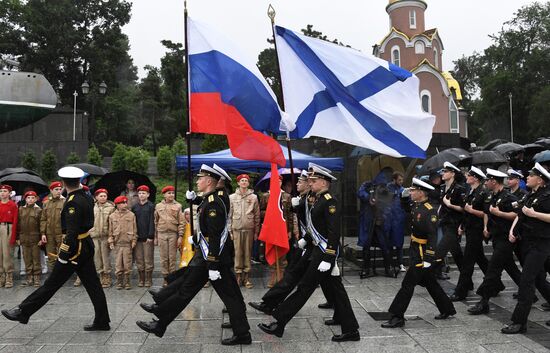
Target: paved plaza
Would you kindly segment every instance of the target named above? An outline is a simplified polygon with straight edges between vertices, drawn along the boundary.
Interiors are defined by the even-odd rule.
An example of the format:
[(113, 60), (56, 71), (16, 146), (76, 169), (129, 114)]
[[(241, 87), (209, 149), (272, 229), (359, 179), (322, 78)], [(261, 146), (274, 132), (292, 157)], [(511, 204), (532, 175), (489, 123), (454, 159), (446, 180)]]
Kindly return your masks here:
[[(112, 330), (108, 332), (84, 332), (82, 326), (90, 322), (94, 311), (83, 287), (75, 288), (70, 281), (52, 299), (47, 305), (34, 316), (26, 326), (0, 318), (0, 353), (54, 352), (95, 353), (169, 353), (176, 352), (213, 353), (232, 352), (253, 353), (314, 352), (318, 353), (369, 352), (434, 352), (500, 352), (550, 352), (550, 327), (543, 325), (550, 317), (550, 312), (542, 312), (538, 303), (531, 311), (528, 335), (502, 335), (499, 330), (509, 318), (515, 302), (511, 296), (517, 289), (505, 274), (504, 279), (507, 289), (498, 297), (493, 299), (489, 315), (471, 316), (466, 313), (468, 305), (477, 300), (474, 294), (465, 302), (456, 303), (457, 315), (452, 319), (441, 321), (434, 320), (437, 309), (424, 288), (418, 287), (407, 313), (407, 323), (403, 329), (383, 329), (375, 318), (377, 313), (387, 310), (401, 283), (402, 275), (396, 279), (377, 277), (359, 280), (357, 267), (346, 266), (344, 282), (360, 325), (361, 342), (334, 343), (329, 340), (334, 333), (340, 333), (340, 329), (323, 325), (323, 320), (331, 316), (332, 311), (318, 309), (316, 305), (324, 301), (321, 290), (317, 290), (312, 298), (289, 324), (282, 339), (265, 334), (256, 327), (259, 322), (271, 322), (270, 317), (248, 308), (253, 344), (249, 346), (224, 347), (220, 345), (220, 339), (231, 336), (231, 330), (220, 328), (221, 323), (228, 320), (227, 314), (222, 314), (222, 304), (212, 288), (204, 288), (171, 326), (162, 339), (141, 331), (135, 324), (135, 320), (149, 320), (152, 316), (139, 307), (139, 302), (152, 302), (146, 289), (135, 287), (131, 290), (106, 289), (106, 293), (112, 322)], [(258, 301), (266, 290), (267, 277), (263, 265), (254, 265), (253, 289), (242, 289), (245, 301)], [(33, 289), (20, 286), (18, 281), (13, 289), (0, 289), (0, 309), (11, 308), (28, 295)], [(442, 283), (447, 292), (451, 291), (459, 274), (455, 269), (450, 272), (451, 280)], [(482, 274), (478, 270), (475, 275), (476, 286), (481, 282)], [(153, 285), (160, 285), (163, 281), (157, 273)]]

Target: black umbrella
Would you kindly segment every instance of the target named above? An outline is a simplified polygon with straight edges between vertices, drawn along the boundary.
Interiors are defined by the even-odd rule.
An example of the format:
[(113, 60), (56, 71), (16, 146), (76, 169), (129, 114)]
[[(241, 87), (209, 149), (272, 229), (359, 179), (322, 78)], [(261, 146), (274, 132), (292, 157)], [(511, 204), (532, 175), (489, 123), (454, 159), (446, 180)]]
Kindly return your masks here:
[(22, 173), (30, 174), (32, 175), (39, 176), (39, 174), (31, 170), (25, 168), (19, 167), (15, 168), (6, 168), (0, 171), (0, 178), (11, 174)]
[(471, 154), (472, 157), (471, 164), (475, 166), (484, 165), (490, 164), (490, 165), (507, 163), (507, 159), (498, 152), (492, 151), (483, 150), (481, 151), (476, 151)]
[(536, 142), (535, 140), (535, 144), (541, 145), (547, 149), (550, 148), (550, 138), (539, 138)]
[(516, 143), (510, 142), (506, 142), (508, 143), (501, 144), (493, 148), (492, 150), (497, 152), (505, 156), (508, 156), (512, 154), (524, 151), (524, 149), (522, 145)]
[(482, 146), (482, 150), (491, 150), (498, 145), (502, 144), (507, 143), (507, 141), (502, 139), (495, 139), (488, 142), (488, 143)]
[(38, 176), (32, 174), (22, 173), (14, 173), (0, 178), (0, 184), (6, 184), (11, 186), (17, 195), (23, 195), (26, 189), (31, 189), (38, 193), (36, 194), (41, 194), (49, 192), (48, 185)]
[(533, 158), (534, 163), (535, 162), (542, 163), (548, 164), (546, 163), (550, 162), (550, 150), (546, 150), (536, 154)]
[(108, 169), (91, 164), (85, 163), (79, 163), (77, 164), (72, 164), (69, 166), (73, 166), (79, 168), (92, 176), (102, 176), (108, 173)]
[(94, 184), (94, 190), (102, 188), (107, 189), (110, 200), (114, 200), (114, 198), (120, 195), (126, 188), (126, 184), (129, 179), (134, 180), (136, 188), (141, 185), (147, 185), (150, 190), (150, 195), (149, 200), (155, 203), (156, 187), (147, 176), (131, 171), (124, 170), (122, 171), (112, 172), (106, 174)]
[(530, 155), (531, 156), (546, 149), (545, 147), (537, 143), (530, 143), (532, 144), (527, 144), (523, 145), (523, 149), (524, 149), (526, 155)]
[(469, 166), (472, 158), (470, 153), (464, 149), (458, 148), (451, 148), (441, 152), (430, 158), (425, 161), (418, 173), (420, 175), (426, 175), (434, 171), (438, 170), (442, 168), (445, 161), (447, 161), (453, 164), (458, 167), (465, 166)]

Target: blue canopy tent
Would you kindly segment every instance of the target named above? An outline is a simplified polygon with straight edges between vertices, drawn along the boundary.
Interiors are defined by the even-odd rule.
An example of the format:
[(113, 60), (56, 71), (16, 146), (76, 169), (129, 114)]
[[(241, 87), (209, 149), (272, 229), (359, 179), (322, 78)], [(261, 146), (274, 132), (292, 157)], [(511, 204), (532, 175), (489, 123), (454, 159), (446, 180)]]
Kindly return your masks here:
[[(215, 163), (227, 171), (232, 173), (253, 172), (264, 172), (268, 171), (272, 168), (269, 163), (258, 161), (242, 160), (237, 158), (232, 155), (229, 149), (206, 154), (197, 154), (191, 156), (191, 167), (193, 171), (199, 170), (202, 164), (211, 165)], [(305, 154), (292, 150), (293, 164), (295, 168), (303, 169), (307, 169), (309, 162), (315, 163), (334, 171), (342, 171), (344, 167), (344, 162), (342, 158), (327, 158), (317, 157)], [(187, 155), (176, 156), (176, 164), (177, 170), (187, 170)], [(286, 147), (281, 146), (282, 150), (287, 161), (286, 167), (290, 167), (288, 157), (288, 151)]]

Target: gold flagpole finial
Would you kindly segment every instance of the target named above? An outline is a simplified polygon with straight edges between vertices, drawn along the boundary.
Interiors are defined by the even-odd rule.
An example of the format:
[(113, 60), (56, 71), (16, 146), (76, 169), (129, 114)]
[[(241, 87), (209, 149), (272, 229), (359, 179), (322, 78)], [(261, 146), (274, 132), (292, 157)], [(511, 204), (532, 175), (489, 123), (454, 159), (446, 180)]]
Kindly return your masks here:
[(271, 19), (271, 23), (274, 24), (276, 13), (275, 9), (274, 8), (270, 3), (269, 5), (267, 14), (270, 19)]
[(187, 0), (184, 0), (184, 11), (187, 11)]

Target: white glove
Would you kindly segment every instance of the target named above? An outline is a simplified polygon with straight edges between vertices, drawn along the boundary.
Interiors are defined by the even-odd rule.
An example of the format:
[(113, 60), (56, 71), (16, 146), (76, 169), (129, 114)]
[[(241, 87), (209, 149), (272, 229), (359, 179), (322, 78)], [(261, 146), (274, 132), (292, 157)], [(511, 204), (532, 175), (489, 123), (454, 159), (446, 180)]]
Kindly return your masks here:
[(209, 270), (209, 278), (211, 281), (215, 281), (219, 279), (221, 279), (221, 275), (219, 271), (217, 270)]
[(300, 197), (296, 196), (298, 197), (294, 197), (291, 199), (291, 203), (293, 207), (298, 207), (300, 202)]
[(60, 258), (58, 258), (58, 261), (62, 264), (66, 264), (69, 262), (66, 260), (64, 260)]
[(319, 264), (318, 269), (321, 272), (325, 272), (329, 270), (331, 266), (331, 264), (329, 262), (323, 261)]
[(431, 267), (431, 263), (424, 261), (423, 263), (423, 267), (426, 268), (427, 268)]
[(187, 190), (186, 193), (186, 199), (190, 200), (194, 200), (196, 197), (197, 196), (195, 192), (191, 190)]
[(299, 248), (302, 249), (304, 249), (307, 244), (307, 241), (305, 239), (301, 238), (302, 239), (299, 239), (297, 243)]
[(410, 190), (409, 188), (405, 188), (402, 192), (401, 194), (401, 198), (408, 198), (410, 195)]
[(336, 263), (331, 272), (331, 276), (340, 276), (340, 272), (339, 268), (337, 264)]
[(193, 236), (188, 236), (187, 240), (189, 244), (194, 245), (194, 243)]

